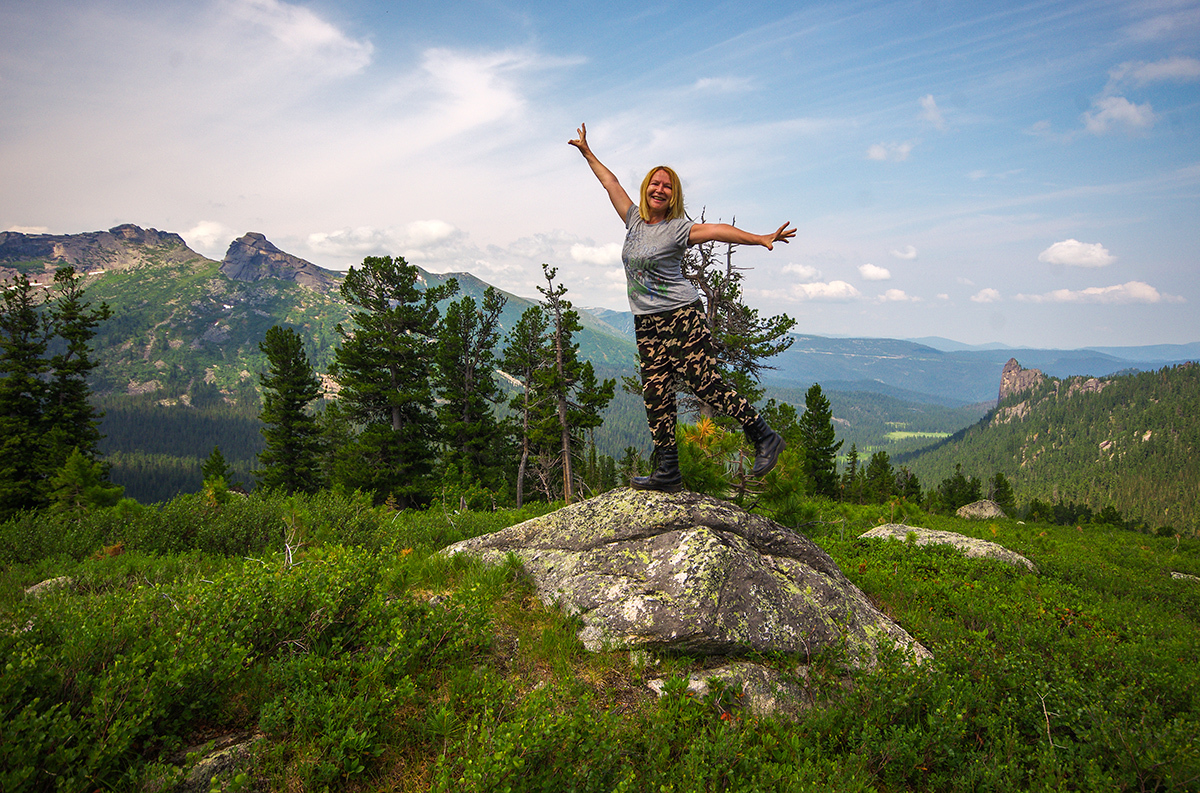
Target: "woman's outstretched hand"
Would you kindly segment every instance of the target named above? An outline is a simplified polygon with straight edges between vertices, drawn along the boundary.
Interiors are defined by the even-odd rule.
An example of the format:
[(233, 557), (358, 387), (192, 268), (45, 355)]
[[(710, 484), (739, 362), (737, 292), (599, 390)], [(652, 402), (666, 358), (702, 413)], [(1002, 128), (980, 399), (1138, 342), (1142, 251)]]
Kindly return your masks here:
[(569, 145), (575, 146), (578, 149), (585, 154), (589, 151), (588, 145), (586, 139), (586, 124), (581, 123), (580, 127), (577, 130), (578, 138), (568, 141)]
[(774, 234), (768, 235), (764, 235), (765, 239), (763, 245), (769, 250), (773, 250), (773, 244), (777, 242), (788, 244), (796, 233), (796, 229), (789, 227), (791, 222), (785, 222)]

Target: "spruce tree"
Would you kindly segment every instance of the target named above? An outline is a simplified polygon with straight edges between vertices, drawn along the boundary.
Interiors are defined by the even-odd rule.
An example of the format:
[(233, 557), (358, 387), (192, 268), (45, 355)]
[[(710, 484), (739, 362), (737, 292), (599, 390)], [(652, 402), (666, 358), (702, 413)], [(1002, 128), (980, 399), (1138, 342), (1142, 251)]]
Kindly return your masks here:
[(329, 371), (341, 386), (339, 397), (347, 417), (363, 429), (341, 457), (337, 470), (341, 485), (373, 492), (380, 502), (390, 499), (400, 508), (424, 505), (430, 497), (437, 431), (431, 375), (440, 312), (437, 303), (457, 293), (457, 281), (422, 290), (418, 287), (419, 271), (400, 257), (365, 257), (361, 268), (350, 268), (341, 286), (341, 295), (352, 308), (352, 326), (336, 326), (343, 342)]
[(52, 376), (48, 384), (45, 416), (48, 450), (53, 466), (60, 467), (76, 448), (89, 460), (96, 460), (100, 455), (99, 443), (102, 437), (99, 428), (100, 415), (92, 405), (88, 378), (96, 364), (91, 358), (91, 343), (98, 325), (111, 317), (111, 309), (104, 303), (94, 310), (84, 296), (83, 277), (69, 266), (56, 271), (54, 278), (55, 292), (48, 313), (50, 327), (57, 340), (54, 346), (59, 350), (48, 360)]
[(290, 494), (298, 492), (313, 493), (322, 486), (318, 463), (320, 447), (320, 432), (316, 420), (307, 407), (321, 395), (321, 384), (305, 351), (303, 340), (295, 330), (276, 325), (269, 329), (258, 348), (267, 356), (269, 371), (260, 374), (260, 382), (263, 388), (261, 418), (266, 446), (258, 456), (261, 467), (255, 474), (260, 487), (281, 489)]
[(46, 354), (49, 340), (47, 326), (34, 298), (33, 286), (25, 275), (19, 275), (4, 292), (0, 310), (0, 521), (17, 511), (42, 506), (46, 498), (44, 483), (49, 471), (43, 414), (47, 391), (44, 376), (49, 368)]
[(804, 453), (804, 471), (812, 483), (816, 494), (832, 498), (838, 497), (838, 480), (836, 472), (836, 456), (844, 441), (835, 441), (836, 436), (832, 421), (832, 411), (827, 398), (823, 395), (819, 384), (814, 383), (806, 393), (805, 404), (806, 408), (799, 421)]

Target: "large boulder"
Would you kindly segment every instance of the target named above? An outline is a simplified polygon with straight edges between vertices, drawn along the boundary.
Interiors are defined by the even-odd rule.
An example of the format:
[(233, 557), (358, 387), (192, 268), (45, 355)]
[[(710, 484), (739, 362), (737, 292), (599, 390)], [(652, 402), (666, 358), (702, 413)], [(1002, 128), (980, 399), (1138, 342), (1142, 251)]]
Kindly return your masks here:
[(904, 542), (912, 542), (918, 546), (933, 544), (945, 544), (956, 548), (969, 558), (990, 558), (1036, 573), (1037, 569), (1033, 562), (1023, 556), (992, 542), (952, 532), (898, 524), (884, 524), (861, 534), (859, 539), (894, 539)]
[(899, 647), (918, 662), (931, 656), (927, 650), (871, 604), (822, 549), (800, 534), (721, 500), (693, 493), (664, 494), (622, 488), (492, 534), (461, 542), (444, 549), (443, 554), (467, 553), (498, 563), (511, 552), (521, 559), (543, 603), (556, 604), (583, 621), (578, 636), (589, 650), (646, 649), (694, 654), (734, 655), (753, 650), (812, 653), (845, 640), (850, 656), (870, 665), (880, 651)]
[(1002, 518), (1007, 517), (999, 504), (994, 501), (985, 499), (964, 505), (956, 511), (956, 516), (964, 519), (979, 520)]

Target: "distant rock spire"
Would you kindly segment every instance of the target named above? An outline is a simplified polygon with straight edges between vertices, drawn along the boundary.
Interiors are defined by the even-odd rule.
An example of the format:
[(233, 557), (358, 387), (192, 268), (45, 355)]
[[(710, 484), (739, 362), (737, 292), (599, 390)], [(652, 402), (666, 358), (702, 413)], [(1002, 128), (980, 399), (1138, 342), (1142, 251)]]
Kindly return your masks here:
[(998, 402), (1010, 395), (1031, 389), (1041, 384), (1046, 379), (1044, 373), (1037, 369), (1022, 369), (1016, 358), (1010, 358), (1002, 372), (998, 398)]
[(221, 265), (221, 272), (235, 280), (252, 282), (270, 278), (294, 282), (306, 288), (325, 293), (334, 285), (334, 273), (305, 260), (280, 250), (261, 233), (249, 232), (231, 243)]

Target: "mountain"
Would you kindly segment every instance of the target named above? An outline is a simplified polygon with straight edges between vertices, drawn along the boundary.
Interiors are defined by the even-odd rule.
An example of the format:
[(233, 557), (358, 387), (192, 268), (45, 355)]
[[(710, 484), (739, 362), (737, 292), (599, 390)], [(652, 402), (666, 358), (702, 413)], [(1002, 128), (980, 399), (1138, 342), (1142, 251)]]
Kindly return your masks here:
[[(128, 482), (141, 470), (179, 469), (168, 481), (197, 483), (198, 464), (218, 445), (246, 482), (262, 442), (258, 432), (258, 374), (267, 367), (258, 345), (272, 324), (291, 326), (301, 334), (316, 371), (325, 372), (340, 341), (336, 327), (350, 316), (337, 288), (344, 276), (278, 249), (260, 233), (250, 232), (234, 241), (220, 263), (191, 250), (180, 235), (126, 224), (105, 231), (66, 235), (0, 233), (0, 282), (22, 272), (38, 283), (49, 283), (54, 268), (68, 263), (87, 276), (87, 298), (111, 306), (114, 316), (97, 330), (93, 389), (107, 415), (105, 452), (116, 458), (113, 477), (139, 499), (146, 497)], [(767, 395), (802, 407), (804, 391), (818, 381), (831, 402), (841, 435), (864, 450), (875, 446), (898, 454), (959, 429), (984, 413), (996, 400), (998, 379), (1013, 350), (972, 348), (946, 351), (911, 340), (825, 337), (797, 334), (792, 348), (772, 361), (763, 379)], [(1200, 345), (1163, 345), (1150, 348), (1102, 348), (1078, 351), (1017, 351), (1024, 362), (1057, 377), (1153, 368), (1197, 351)], [(579, 348), (602, 378), (636, 374), (637, 358), (630, 312), (580, 308)], [(619, 390), (596, 440), (602, 452), (617, 457), (626, 446), (645, 447), (648, 442), (640, 400)], [(440, 284), (456, 278), (460, 293), (481, 301), (488, 284), (468, 273), (432, 273), (418, 269), (422, 284)], [(536, 301), (508, 293), (500, 324), (506, 334)]]
[(1048, 502), (1079, 503), (1098, 511), (1111, 504), (1129, 518), (1145, 521), (1153, 528), (1164, 526), (1190, 530), (1200, 527), (1200, 426), (1200, 365), (1186, 363), (1151, 371), (1095, 378), (1083, 377), (1056, 378), (1034, 369), (1025, 369), (1014, 360), (1005, 369), (998, 406), (973, 425), (925, 451), (895, 457), (894, 463), (906, 465), (928, 489), (952, 475), (959, 464), (964, 474), (987, 482), (997, 472), (1005, 474), (1022, 503), (1035, 498)]

